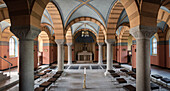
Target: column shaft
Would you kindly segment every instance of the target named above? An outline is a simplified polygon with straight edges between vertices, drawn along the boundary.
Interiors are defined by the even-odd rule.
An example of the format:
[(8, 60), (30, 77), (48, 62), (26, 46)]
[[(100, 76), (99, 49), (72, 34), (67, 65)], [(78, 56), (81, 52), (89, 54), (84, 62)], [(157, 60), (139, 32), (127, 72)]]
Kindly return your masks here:
[(58, 47), (58, 71), (63, 71), (64, 69), (64, 65), (63, 54), (62, 56), (63, 52), (63, 44), (58, 44), (57, 49)]
[(103, 54), (102, 45), (99, 45), (99, 49), (98, 60), (98, 64), (103, 64)]
[(30, 40), (32, 39), (28, 40), (20, 40), (19, 47), (19, 91), (34, 91), (34, 40)]
[(107, 71), (110, 70), (112, 70), (113, 61), (112, 58), (112, 51), (113, 53), (112, 48), (111, 44), (112, 45), (111, 43), (107, 43)]
[(68, 45), (68, 64), (72, 64), (72, 49), (71, 45)]
[(150, 40), (148, 39), (137, 39), (137, 48), (136, 52), (137, 50), (136, 59), (136, 66), (137, 78), (136, 83), (137, 91), (150, 91), (150, 52), (149, 54), (150, 49), (149, 44), (150, 46)]

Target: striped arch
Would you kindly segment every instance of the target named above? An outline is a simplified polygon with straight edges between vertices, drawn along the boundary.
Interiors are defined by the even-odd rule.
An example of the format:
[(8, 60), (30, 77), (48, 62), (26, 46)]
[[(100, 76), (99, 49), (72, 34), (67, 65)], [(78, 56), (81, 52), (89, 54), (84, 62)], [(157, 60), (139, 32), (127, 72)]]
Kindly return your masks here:
[(50, 32), (50, 31), (47, 26), (49, 24), (45, 25), (47, 24), (41, 24), (41, 31), (45, 31), (49, 37), (50, 40), (52, 36), (52, 34)]
[(100, 28), (99, 33), (97, 37), (97, 43), (105, 43), (105, 37), (102, 30)]
[(163, 21), (167, 23), (166, 24), (170, 27), (170, 13), (169, 13), (166, 11), (162, 9), (159, 9), (157, 20), (159, 22)]
[(169, 41), (170, 35), (170, 27), (169, 30), (167, 32), (166, 36), (166, 40)]
[(66, 43), (73, 43), (73, 39), (72, 32), (71, 28), (69, 28), (66, 34)]
[(30, 0), (32, 1), (28, 0), (4, 0), (4, 1), (6, 4), (8, 8), (10, 18), (11, 22), (11, 25), (14, 26), (31, 26), (29, 25), (36, 27), (40, 29), (41, 17), (45, 8), (49, 1), (50, 0)]
[(39, 36), (43, 41), (43, 43), (50, 43), (50, 38), (46, 32), (44, 31), (42, 31), (39, 35)]
[(118, 2), (115, 2), (114, 6), (112, 8), (108, 19), (107, 28), (107, 38), (110, 39), (115, 39), (115, 36), (113, 35), (116, 35), (116, 31), (117, 25), (118, 20), (121, 13), (124, 8), (123, 6), (119, 1), (119, 0), (116, 1)]
[(9, 40), (11, 37), (12, 36), (16, 36), (10, 31), (10, 27), (6, 27), (8, 28), (4, 29), (3, 33), (2, 31), (0, 42), (1, 41), (9, 42)]
[(63, 24), (62, 18), (60, 13), (57, 7), (51, 2), (49, 2), (46, 7), (46, 8), (48, 11), (52, 19), (53, 23), (54, 31), (55, 35), (55, 39), (64, 39), (64, 35)]
[(99, 21), (93, 18), (89, 17), (80, 17), (78, 18), (77, 18), (73, 20), (67, 25), (65, 29), (65, 33), (67, 33), (68, 30), (72, 25), (81, 21), (90, 21), (95, 23), (100, 27), (104, 34), (105, 36), (106, 32), (106, 29), (104, 25)]
[(168, 0), (163, 0), (162, 2), (162, 6), (164, 6), (168, 9), (170, 10), (170, 1)]
[(0, 13), (1, 11), (0, 16), (0, 21), (2, 21), (6, 19), (10, 19), (9, 18), (8, 8), (0, 8)]
[(90, 29), (81, 29), (77, 31), (73, 34), (73, 37), (75, 37), (77, 33), (85, 30), (92, 32), (95, 36), (97, 39), (97, 33)]
[(127, 26), (123, 26), (122, 30), (121, 30), (119, 38), (119, 42), (128, 42), (128, 38), (130, 35), (129, 31), (129, 27)]
[(158, 42), (159, 40), (159, 38), (158, 33), (155, 33), (154, 35), (157, 40)]

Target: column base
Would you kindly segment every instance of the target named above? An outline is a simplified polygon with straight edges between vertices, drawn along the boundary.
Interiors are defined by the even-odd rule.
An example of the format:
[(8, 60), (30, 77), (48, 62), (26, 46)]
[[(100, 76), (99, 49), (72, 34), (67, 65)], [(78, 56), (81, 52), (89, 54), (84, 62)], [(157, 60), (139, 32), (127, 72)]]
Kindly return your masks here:
[(103, 74), (106, 76), (110, 75), (110, 71), (109, 73), (107, 69), (106, 72)]
[(102, 65), (104, 63), (99, 63), (97, 64)]

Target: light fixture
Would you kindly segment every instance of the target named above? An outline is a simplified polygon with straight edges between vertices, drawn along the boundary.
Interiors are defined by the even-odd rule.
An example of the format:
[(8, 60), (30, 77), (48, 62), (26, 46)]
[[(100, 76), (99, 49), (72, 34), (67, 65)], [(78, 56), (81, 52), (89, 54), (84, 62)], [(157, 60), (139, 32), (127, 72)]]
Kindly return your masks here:
[(85, 28), (82, 32), (82, 35), (80, 36), (85, 37), (89, 37), (89, 33), (87, 28), (86, 30), (86, 25), (85, 23)]

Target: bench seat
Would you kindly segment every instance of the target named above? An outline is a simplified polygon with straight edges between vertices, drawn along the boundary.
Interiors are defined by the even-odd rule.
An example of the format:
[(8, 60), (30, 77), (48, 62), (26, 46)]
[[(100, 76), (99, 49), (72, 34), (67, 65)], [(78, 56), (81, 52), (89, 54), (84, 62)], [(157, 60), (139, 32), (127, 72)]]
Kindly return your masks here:
[(130, 71), (131, 72), (126, 72), (126, 74), (131, 75), (136, 75), (134, 72)]
[(54, 82), (52, 83), (56, 82), (57, 78), (51, 78), (46, 82)]
[(114, 73), (110, 75), (115, 78), (117, 77), (119, 77), (121, 76), (116, 73)]
[(152, 90), (159, 89), (159, 86), (158, 85), (154, 83), (150, 83), (151, 89)]
[(117, 78), (116, 80), (120, 83), (127, 83), (127, 81), (123, 78)]
[(54, 77), (52, 78), (58, 78), (62, 75), (60, 74), (56, 74), (52, 76)]
[(131, 85), (127, 85), (123, 86), (124, 89), (128, 91), (136, 91), (136, 87), (135, 87)]
[(34, 76), (34, 80), (38, 79), (39, 78), (41, 77), (39, 76)]
[(150, 75), (154, 78), (159, 79), (163, 78), (163, 77), (157, 74), (153, 74), (155, 75)]
[(115, 72), (114, 70), (108, 70), (108, 72), (112, 73), (116, 73)]
[(47, 88), (53, 83), (51, 82), (45, 82), (41, 84), (40, 83), (40, 87), (44, 87)]
[(52, 71), (53, 70), (48, 70), (44, 71), (44, 73), (48, 73)]
[(123, 72), (128, 72), (128, 70), (124, 69), (119, 70)]
[(42, 76), (46, 75), (46, 73), (38, 73), (37, 76)]
[(45, 91), (45, 88), (43, 87), (37, 87), (37, 89), (36, 87), (34, 91)]
[(57, 71), (56, 74), (62, 74), (64, 72), (62, 71)]
[(130, 76), (133, 77), (135, 80), (136, 78), (136, 74)]
[(55, 66), (51, 66), (50, 69), (55, 69), (57, 67)]
[(161, 78), (162, 81), (166, 83), (170, 83), (170, 79), (166, 78)]

